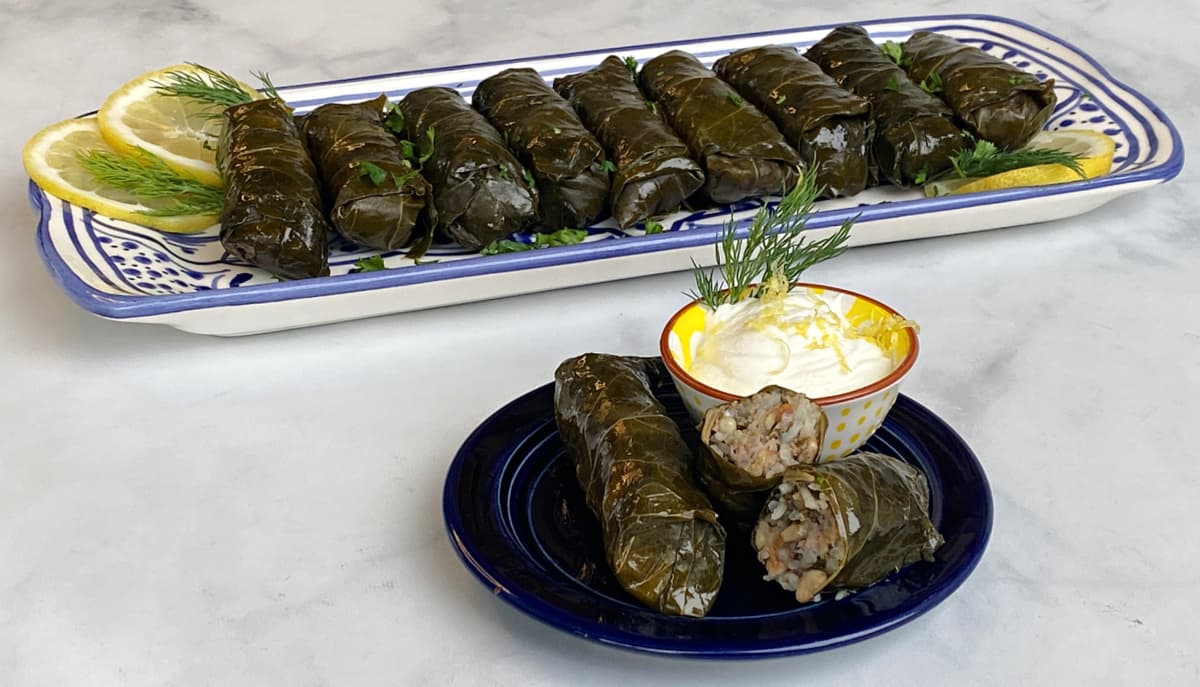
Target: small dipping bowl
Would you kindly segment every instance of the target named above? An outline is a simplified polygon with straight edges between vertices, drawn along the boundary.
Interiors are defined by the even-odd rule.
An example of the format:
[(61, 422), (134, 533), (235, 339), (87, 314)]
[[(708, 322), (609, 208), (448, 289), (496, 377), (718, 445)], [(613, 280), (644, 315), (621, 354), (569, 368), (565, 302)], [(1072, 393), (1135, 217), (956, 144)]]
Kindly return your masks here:
[[(841, 394), (811, 399), (822, 408), (829, 423), (819, 459), (825, 461), (846, 456), (863, 445), (878, 428), (897, 399), (901, 382), (916, 362), (919, 348), (917, 335), (913, 327), (906, 327), (906, 336), (896, 336), (887, 353), (900, 362), (887, 375), (865, 386)], [(687, 371), (707, 321), (708, 310), (696, 300), (676, 312), (667, 323), (660, 338), (660, 354), (693, 421), (699, 423), (708, 409), (742, 397), (704, 384), (692, 377)], [(902, 318), (894, 309), (874, 299), (848, 290), (818, 284), (796, 284), (792, 290), (803, 289), (820, 296), (853, 325), (875, 319)]]

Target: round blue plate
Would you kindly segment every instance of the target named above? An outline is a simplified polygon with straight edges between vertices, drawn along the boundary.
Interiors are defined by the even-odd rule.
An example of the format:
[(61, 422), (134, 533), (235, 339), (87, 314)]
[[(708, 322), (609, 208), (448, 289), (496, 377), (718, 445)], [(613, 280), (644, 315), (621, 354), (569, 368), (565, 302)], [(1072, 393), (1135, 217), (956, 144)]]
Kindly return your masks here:
[[(945, 600), (969, 575), (983, 555), (992, 525), (992, 499), (983, 469), (965, 442), (933, 413), (902, 394), (881, 427), (863, 449), (893, 455), (920, 467), (931, 484), (930, 517), (946, 540), (933, 561), (913, 564), (868, 588), (835, 601), (828, 593), (824, 600), (802, 606), (774, 583), (765, 582), (745, 532), (728, 531), (725, 577), (716, 603), (704, 619), (675, 617), (646, 609), (624, 593), (607, 568), (598, 521), (587, 507), (553, 418), (553, 384), (547, 384), (514, 400), (484, 421), (460, 447), (445, 481), (443, 507), (451, 542), (466, 566), (501, 599), (547, 624), (596, 642), (638, 651), (705, 658), (758, 658), (815, 652), (865, 639), (905, 624)], [(695, 436), (675, 389), (667, 384), (655, 391), (689, 438)]]

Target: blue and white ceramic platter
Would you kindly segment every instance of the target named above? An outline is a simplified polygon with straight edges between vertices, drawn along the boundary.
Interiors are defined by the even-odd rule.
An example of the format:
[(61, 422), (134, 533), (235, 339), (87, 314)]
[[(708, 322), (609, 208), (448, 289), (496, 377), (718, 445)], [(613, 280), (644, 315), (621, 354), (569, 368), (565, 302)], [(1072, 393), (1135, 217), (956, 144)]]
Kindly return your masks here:
[[(619, 230), (609, 221), (590, 227), (588, 239), (578, 245), (484, 257), (452, 246), (435, 246), (419, 265), (397, 253), (384, 254), (387, 271), (349, 273), (356, 259), (374, 254), (345, 243), (333, 245), (330, 277), (281, 283), (264, 271), (232, 261), (222, 248), (215, 226), (196, 235), (172, 235), (98, 215), (47, 194), (30, 182), (29, 197), (38, 215), (37, 246), (49, 270), (75, 302), (96, 315), (121, 321), (165, 324), (196, 333), (236, 336), (416, 310), (685, 269), (713, 262), (712, 242), (731, 214), (745, 224), (762, 203), (753, 201), (702, 212), (680, 212), (663, 219), (664, 232), (645, 236), (641, 229)], [(917, 191), (886, 187), (873, 188), (851, 199), (821, 201), (809, 225), (815, 240), (829, 234), (846, 218), (859, 214), (850, 245), (863, 245), (985, 230), (1057, 219), (1090, 211), (1117, 196), (1171, 179), (1182, 169), (1184, 154), (1180, 136), (1165, 114), (1144, 96), (1113, 78), (1099, 63), (1070, 44), (1039, 29), (1007, 19), (980, 15), (945, 15), (860, 22), (878, 42), (904, 39), (919, 29), (946, 33), (1055, 83), (1059, 104), (1047, 128), (1089, 128), (1107, 133), (1117, 141), (1113, 172), (1105, 177), (1051, 186), (926, 199)], [(733, 50), (770, 43), (809, 46), (824, 36), (834, 25), (554, 55), (300, 85), (279, 89), (283, 97), (302, 114), (324, 103), (358, 101), (385, 93), (395, 100), (414, 88), (436, 85), (455, 87), (467, 97), (481, 79), (510, 67), (532, 67), (549, 79), (595, 67), (607, 54), (631, 55), (642, 61), (671, 49), (687, 50), (708, 64)]]

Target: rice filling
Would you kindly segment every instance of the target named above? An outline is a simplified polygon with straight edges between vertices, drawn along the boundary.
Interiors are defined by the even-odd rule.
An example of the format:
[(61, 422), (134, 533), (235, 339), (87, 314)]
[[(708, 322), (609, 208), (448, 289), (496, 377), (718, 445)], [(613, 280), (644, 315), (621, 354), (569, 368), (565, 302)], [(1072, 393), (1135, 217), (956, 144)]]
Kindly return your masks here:
[(752, 395), (711, 409), (706, 413), (701, 428), (701, 439), (712, 452), (733, 466), (755, 478), (774, 478), (790, 467), (815, 463), (819, 456), (826, 422), (820, 407), (805, 395), (772, 385)]
[(794, 481), (784, 481), (773, 493), (754, 531), (754, 544), (759, 561), (764, 564), (766, 571), (765, 580), (777, 582), (784, 590), (793, 591), (798, 602), (807, 603), (825, 587), (845, 562), (847, 546), (845, 529), (835, 512), (833, 498), (812, 475), (802, 474)]

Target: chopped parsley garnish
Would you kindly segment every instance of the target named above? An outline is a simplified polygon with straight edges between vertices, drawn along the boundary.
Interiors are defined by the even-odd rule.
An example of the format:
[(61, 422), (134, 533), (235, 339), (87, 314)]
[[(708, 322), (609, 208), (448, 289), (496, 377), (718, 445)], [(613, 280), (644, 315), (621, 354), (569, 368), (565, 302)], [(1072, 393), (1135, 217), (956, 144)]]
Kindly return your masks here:
[(355, 261), (353, 266), (349, 272), (356, 273), (379, 271), (386, 269), (382, 255), (374, 255), (367, 257), (361, 258)]
[(368, 178), (372, 184), (377, 186), (383, 183), (387, 179), (388, 175), (387, 171), (374, 163), (367, 161), (361, 161), (358, 165), (358, 174), (363, 177)]
[(521, 252), (557, 246), (573, 245), (582, 241), (588, 235), (584, 229), (563, 228), (554, 232), (534, 234), (534, 242), (530, 243), (509, 239), (502, 239), (491, 242), (480, 251), (480, 255), (493, 255), (505, 253)]
[(919, 87), (926, 92), (934, 95), (943, 92), (943, 83), (941, 77), (936, 71), (932, 71), (920, 82)]
[(385, 126), (393, 132), (402, 135), (404, 134), (404, 118), (399, 108), (397, 103), (391, 103), (385, 112), (383, 121)]
[(903, 44), (889, 40), (880, 45), (882, 53), (889, 58), (893, 62), (899, 66), (906, 66), (903, 51)]

